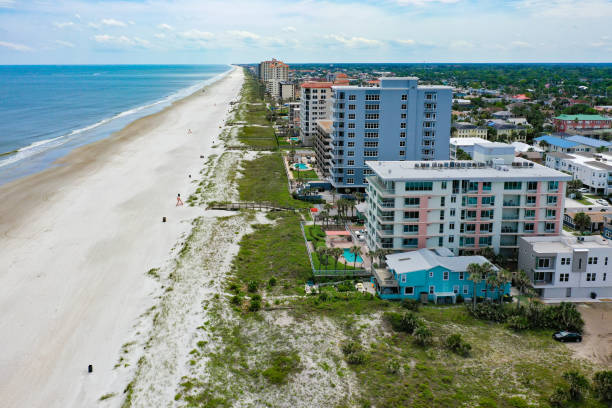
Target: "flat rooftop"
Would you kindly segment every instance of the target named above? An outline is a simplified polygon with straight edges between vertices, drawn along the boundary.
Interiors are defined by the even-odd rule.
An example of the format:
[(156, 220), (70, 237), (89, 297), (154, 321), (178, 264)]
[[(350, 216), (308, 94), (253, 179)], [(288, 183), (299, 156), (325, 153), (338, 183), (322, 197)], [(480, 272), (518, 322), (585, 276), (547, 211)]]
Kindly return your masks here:
[(570, 236), (558, 235), (560, 236), (523, 237), (520, 238), (531, 244), (534, 251), (542, 253), (568, 252), (577, 249), (587, 249), (608, 248), (612, 249), (612, 241), (606, 239), (599, 235), (580, 237), (584, 240), (578, 240), (579, 237)]
[(521, 158), (516, 157), (511, 165), (501, 165), (495, 166), (485, 163), (472, 160), (456, 161), (367, 161), (366, 163), (381, 179), (392, 181), (421, 180), (472, 180), (476, 179), (484, 181), (510, 181), (521, 180), (530, 181), (536, 179), (542, 181), (570, 181), (572, 176)]
[(489, 141), (482, 138), (476, 137), (470, 137), (462, 138), (459, 137), (455, 138), (450, 138), (450, 144), (458, 146), (469, 146), (473, 145), (477, 143), (485, 143), (483, 144), (494, 143)]
[[(606, 152), (602, 153), (574, 152), (570, 153), (551, 152), (547, 154), (550, 156), (562, 159), (568, 159), (577, 164), (580, 164), (596, 170), (601, 170), (612, 171), (612, 154)], [(597, 160), (598, 157), (601, 160)]]

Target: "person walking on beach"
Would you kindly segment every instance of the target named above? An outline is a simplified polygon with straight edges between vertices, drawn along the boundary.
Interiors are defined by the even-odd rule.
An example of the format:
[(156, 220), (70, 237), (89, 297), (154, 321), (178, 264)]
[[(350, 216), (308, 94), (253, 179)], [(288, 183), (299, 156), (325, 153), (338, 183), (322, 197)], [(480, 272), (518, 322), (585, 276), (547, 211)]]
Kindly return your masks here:
[(177, 201), (176, 206), (183, 206), (183, 201), (181, 200), (180, 193), (177, 196)]
[(190, 129), (188, 129), (188, 133), (187, 131), (188, 135), (190, 135), (192, 134), (192, 130)]

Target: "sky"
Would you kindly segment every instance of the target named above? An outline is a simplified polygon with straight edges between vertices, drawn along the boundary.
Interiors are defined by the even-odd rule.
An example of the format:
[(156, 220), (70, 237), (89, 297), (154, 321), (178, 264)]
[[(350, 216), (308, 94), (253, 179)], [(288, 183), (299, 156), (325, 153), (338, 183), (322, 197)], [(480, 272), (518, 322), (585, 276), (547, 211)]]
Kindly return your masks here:
[(250, 63), (275, 57), (289, 63), (309, 62), (612, 62), (612, 0), (311, 0), (134, 0), (112, 1), (82, 0), (0, 0), (0, 64), (185, 64)]

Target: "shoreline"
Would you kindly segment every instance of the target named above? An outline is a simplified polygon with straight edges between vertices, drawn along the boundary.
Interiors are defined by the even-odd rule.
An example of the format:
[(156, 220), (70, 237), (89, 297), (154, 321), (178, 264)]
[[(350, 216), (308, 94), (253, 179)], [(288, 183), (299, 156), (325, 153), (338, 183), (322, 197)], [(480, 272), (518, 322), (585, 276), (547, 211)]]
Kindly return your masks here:
[[(0, 363), (0, 396), (7, 406), (90, 406), (122, 375), (113, 370), (123, 342), (129, 335), (138, 316), (154, 303), (155, 283), (145, 274), (148, 270), (172, 261), (176, 244), (191, 228), (191, 221), (203, 211), (197, 207), (174, 207), (177, 191), (185, 200), (196, 187), (194, 183), (208, 155), (220, 152), (212, 147), (229, 112), (229, 103), (238, 98), (243, 79), (242, 69), (234, 67), (220, 79), (173, 103), (159, 112), (139, 118), (111, 136), (77, 148), (57, 161), (53, 167), (0, 186), (0, 255), (8, 269), (0, 271), (0, 312), (3, 316), (0, 332), (5, 333), (0, 343), (4, 350)], [(87, 364), (94, 364), (94, 374), (87, 374)], [(161, 222), (162, 215), (169, 217), (166, 223)]]

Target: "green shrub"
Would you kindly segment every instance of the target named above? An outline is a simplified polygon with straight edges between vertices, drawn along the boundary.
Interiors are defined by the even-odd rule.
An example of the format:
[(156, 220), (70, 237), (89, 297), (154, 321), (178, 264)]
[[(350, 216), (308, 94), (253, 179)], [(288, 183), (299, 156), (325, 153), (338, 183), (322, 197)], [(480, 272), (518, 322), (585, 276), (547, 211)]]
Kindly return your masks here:
[(356, 342), (352, 341), (351, 342), (344, 344), (341, 349), (344, 354), (347, 355), (357, 352), (361, 351), (362, 348), (360, 344)]
[(261, 308), (261, 301), (259, 300), (251, 300), (251, 301), (249, 305), (249, 311), (254, 312), (256, 312), (260, 310)]
[(400, 370), (400, 363), (397, 359), (393, 359), (388, 363), (387, 367), (387, 371), (391, 374), (397, 374)]
[(481, 303), (478, 303), (474, 306), (469, 304), (465, 304), (470, 314), (476, 318), (482, 320), (486, 320), (496, 322), (505, 322), (508, 316), (505, 310), (504, 305), (495, 304), (490, 302), (485, 302)]
[(319, 300), (324, 302), (328, 300), (329, 298), (329, 296), (327, 292), (321, 292), (320, 294), (319, 292), (318, 298)]
[(275, 277), (271, 277), (268, 282), (268, 284), (271, 288), (272, 287), (276, 286), (277, 282), (276, 278)]
[(253, 280), (249, 281), (247, 286), (248, 292), (253, 293), (257, 292), (259, 284), (256, 280)]
[(392, 325), (393, 330), (398, 331), (405, 332), (411, 335), (414, 331), (421, 323), (418, 317), (411, 312), (407, 312), (403, 314), (398, 313), (394, 312), (388, 312), (384, 314), (384, 318)]
[(418, 312), (420, 305), (420, 304), (417, 300), (411, 299), (404, 299), (400, 302), (402, 307), (412, 311)]
[(232, 305), (239, 306), (242, 304), (242, 297), (238, 295), (236, 295), (231, 298), (230, 302)]
[(300, 362), (300, 356), (296, 353), (276, 352), (272, 354), (271, 366), (262, 372), (262, 375), (270, 382), (274, 384), (282, 384), (286, 382), (289, 374), (298, 370)]
[(431, 330), (421, 323), (414, 331), (413, 335), (414, 337), (415, 343), (421, 346), (426, 346), (432, 344), (432, 334)]
[(511, 407), (518, 408), (529, 408), (529, 406), (527, 402), (522, 398), (517, 396), (513, 396), (508, 399), (508, 403)]
[(339, 292), (345, 292), (356, 291), (356, 289), (352, 283), (348, 282), (342, 282), (336, 286), (336, 288), (338, 291)]
[(352, 341), (347, 343), (342, 346), (342, 351), (348, 364), (354, 364), (352, 365), (361, 364), (365, 361), (365, 356), (362, 350), (362, 346), (356, 342)]
[(252, 301), (261, 301), (262, 299), (261, 295), (257, 294), (254, 294), (251, 298)]
[(358, 364), (362, 364), (365, 360), (365, 356), (363, 352), (355, 352), (357, 353), (352, 353), (346, 356), (346, 360), (348, 364), (356, 365)]
[(471, 345), (464, 340), (462, 338), (460, 334), (453, 334), (447, 338), (445, 344), (448, 349), (453, 352), (461, 356), (466, 357), (468, 356), (471, 350)]
[(456, 297), (456, 303), (459, 304), (463, 303), (464, 301), (464, 297), (460, 294), (459, 293)]
[(557, 387), (554, 391), (549, 398), (549, 402), (552, 407), (559, 408), (563, 408), (567, 407), (567, 402), (569, 399), (569, 393), (567, 389), (562, 387)]
[(596, 372), (593, 379), (593, 390), (595, 394), (601, 401), (606, 402), (612, 402), (612, 371), (610, 370)]
[(584, 375), (579, 372), (575, 370), (571, 370), (564, 373), (562, 376), (568, 383), (568, 390), (570, 399), (574, 401), (578, 401), (582, 400), (584, 392), (590, 389), (588, 379)]
[(529, 323), (526, 317), (518, 315), (510, 316), (507, 320), (507, 326), (512, 329), (516, 331), (520, 331), (525, 330), (529, 328)]

